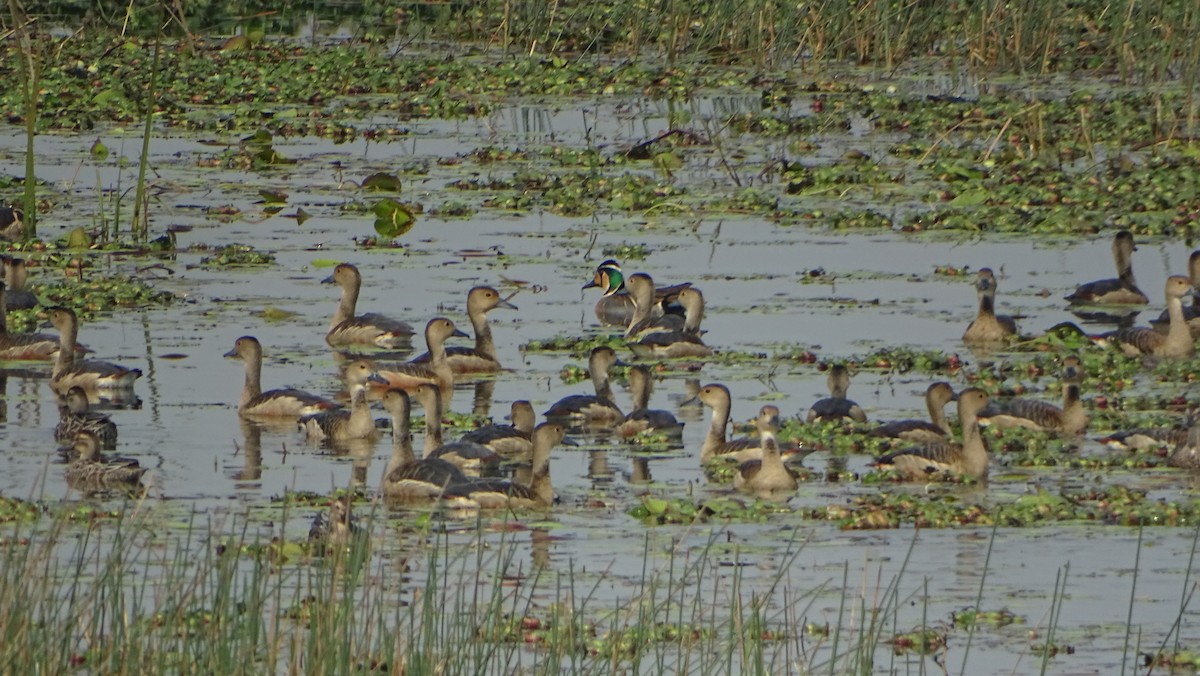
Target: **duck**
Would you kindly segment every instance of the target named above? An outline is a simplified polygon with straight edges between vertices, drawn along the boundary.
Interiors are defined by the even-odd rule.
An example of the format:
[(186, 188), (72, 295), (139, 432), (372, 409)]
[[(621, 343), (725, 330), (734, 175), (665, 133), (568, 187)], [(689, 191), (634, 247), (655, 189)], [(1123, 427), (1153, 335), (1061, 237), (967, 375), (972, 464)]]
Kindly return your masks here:
[(21, 241), (25, 237), (23, 220), (24, 214), (22, 210), (18, 208), (10, 206), (0, 206), (0, 238), (15, 242)]
[(326, 440), (337, 442), (359, 439), (373, 439), (378, 433), (367, 400), (367, 387), (369, 383), (382, 383), (386, 382), (376, 373), (370, 363), (364, 360), (356, 360), (347, 367), (345, 377), (351, 400), (350, 409), (333, 409), (301, 417), (298, 421), (299, 427), (304, 430), (308, 439), (313, 441)]
[(326, 342), (333, 347), (352, 345), (370, 345), (391, 349), (402, 349), (408, 347), (415, 332), (414, 328), (406, 322), (392, 319), (377, 313), (355, 315), (361, 284), (361, 275), (357, 267), (348, 263), (342, 263), (335, 267), (333, 274), (323, 280), (322, 284), (338, 284), (341, 288), (341, 299), (334, 313), (326, 337)]
[(995, 295), (997, 288), (996, 280), (993, 271), (989, 268), (983, 268), (978, 271), (975, 284), (978, 298), (978, 310), (976, 318), (969, 324), (962, 337), (963, 341), (969, 343), (985, 343), (1002, 341), (1017, 334), (1016, 322), (1009, 316), (995, 314)]
[(363, 532), (361, 527), (352, 513), (352, 494), (344, 494), (334, 500), (327, 511), (320, 512), (314, 519), (310, 527), (308, 538), (311, 543), (318, 545), (316, 552), (320, 554), (327, 553), (326, 546), (346, 547), (355, 539), (362, 536)]
[[(1188, 268), (1189, 272), (1188, 276), (1193, 290), (1191, 303), (1183, 308), (1183, 315), (1194, 338), (1200, 338), (1200, 249), (1192, 252), (1189, 258)], [(1161, 333), (1167, 333), (1169, 329), (1169, 312), (1165, 308), (1158, 318), (1151, 321), (1151, 326)]]
[(633, 409), (616, 428), (617, 434), (622, 437), (629, 438), (646, 431), (651, 431), (671, 437), (682, 437), (683, 423), (679, 422), (672, 413), (662, 410), (652, 410), (648, 408), (653, 388), (653, 380), (648, 367), (641, 365), (630, 367), (628, 379), (633, 402)]
[(702, 446), (700, 458), (702, 464), (706, 464), (717, 458), (734, 458), (739, 462), (761, 459), (762, 455), (761, 439), (747, 438), (726, 441), (726, 430), (729, 422), (731, 407), (731, 396), (727, 387), (718, 383), (711, 383), (701, 388), (697, 396), (700, 401), (712, 409), (710, 427)]
[(416, 401), (425, 411), (426, 428), (424, 452), (424, 458), (440, 458), (465, 470), (478, 471), (484, 466), (495, 466), (503, 459), (488, 447), (478, 443), (467, 441), (443, 442), (441, 422), (443, 411), (440, 392), (437, 385), (430, 383), (424, 383), (417, 387), (414, 397)]
[(441, 392), (443, 409), (449, 407), (453, 394), (454, 374), (448, 362), (445, 341), (453, 337), (468, 337), (466, 333), (458, 329), (449, 318), (437, 317), (427, 323), (424, 333), (430, 359), (424, 363), (406, 362), (379, 369), (379, 375), (386, 380), (388, 388), (398, 387), (414, 394), (418, 386), (425, 383), (436, 384)]
[[(594, 312), (601, 324), (610, 326), (627, 327), (633, 318), (635, 310), (634, 302), (626, 288), (624, 274), (618, 262), (612, 258), (602, 262), (594, 272), (592, 280), (583, 285), (582, 289), (601, 288), (603, 292), (601, 299), (595, 304)], [(651, 311), (661, 315), (666, 311), (676, 312), (673, 302), (680, 290), (691, 286), (690, 281), (678, 284), (655, 289), (656, 309)]]
[(1112, 253), (1118, 277), (1089, 282), (1078, 286), (1075, 291), (1064, 298), (1071, 304), (1104, 304), (1127, 305), (1147, 304), (1150, 300), (1137, 286), (1132, 269), (1132, 254), (1136, 249), (1134, 238), (1128, 230), (1120, 230), (1114, 237), (1112, 245)]
[[(59, 339), (51, 335), (40, 333), (10, 333), (7, 329), (8, 294), (5, 282), (0, 282), (0, 361), (17, 360), (29, 360), (44, 361), (54, 359), (60, 347)], [(78, 344), (75, 349), (80, 352)]]
[(544, 422), (536, 427), (532, 435), (533, 445), (531, 480), (527, 483), (490, 478), (474, 480), (468, 483), (448, 486), (445, 494), (451, 499), (468, 500), (482, 509), (551, 509), (555, 500), (550, 474), (550, 457), (552, 449), (564, 441), (565, 428), (556, 422)]
[(228, 359), (241, 359), (245, 364), (245, 380), (238, 404), (239, 415), (246, 417), (280, 417), (297, 418), (339, 408), (338, 404), (326, 398), (293, 388), (275, 389), (264, 392), (261, 386), (261, 376), (263, 355), (261, 343), (254, 337), (249, 335), (240, 337), (236, 340), (232, 349), (223, 355)]
[(132, 388), (136, 379), (142, 376), (141, 369), (126, 367), (108, 362), (93, 360), (77, 360), (75, 354), (78, 329), (78, 319), (74, 311), (65, 307), (54, 307), (49, 310), (49, 322), (60, 332), (60, 347), (57, 353), (51, 376), (50, 384), (53, 390), (59, 393), (64, 393), (72, 387), (77, 386), (85, 390), (127, 390)]
[(1185, 436), (1176, 446), (1167, 459), (1168, 466), (1191, 471), (1200, 470), (1200, 419), (1194, 411), (1189, 417), (1188, 426), (1185, 431)]
[(599, 424), (615, 423), (625, 417), (613, 400), (609, 376), (610, 369), (620, 363), (614, 351), (605, 345), (593, 349), (589, 355), (588, 370), (594, 386), (595, 395), (576, 394), (565, 397), (553, 404), (543, 415), (549, 419), (580, 419)]
[(1063, 402), (1061, 407), (1043, 401), (1024, 398), (993, 400), (977, 414), (980, 424), (995, 426), (1001, 428), (1022, 427), (1030, 429), (1060, 432), (1070, 435), (1081, 435), (1086, 429), (1088, 418), (1079, 394), (1084, 377), (1082, 362), (1077, 356), (1071, 355), (1063, 358), (1061, 379), (1063, 390)]
[(780, 429), (780, 410), (771, 404), (762, 408), (755, 422), (759, 432), (762, 454), (760, 459), (747, 461), (741, 464), (733, 482), (735, 488), (744, 492), (759, 494), (768, 494), (786, 491), (795, 491), (798, 486), (797, 478), (785, 467), (777, 440), (777, 435)]
[(28, 275), (26, 260), (5, 255), (0, 257), (3, 262), (4, 270), (4, 283), (7, 288), (7, 310), (28, 310), (39, 306), (39, 301), (36, 295), (25, 288)]
[(522, 457), (532, 453), (532, 440), (531, 436), (536, 424), (536, 415), (529, 400), (518, 400), (511, 404), (510, 415), (511, 425), (487, 425), (467, 432), (460, 437), (461, 441), (468, 441), (486, 446), (494, 452), (505, 457)]
[(977, 414), (987, 405), (989, 398), (986, 392), (977, 388), (967, 388), (958, 394), (958, 411), (963, 437), (963, 443), (948, 441), (911, 447), (887, 454), (877, 459), (873, 464), (879, 468), (896, 470), (908, 480), (923, 481), (956, 475), (978, 480), (985, 480), (988, 472), (989, 455), (977, 421)]
[[(685, 318), (677, 314), (662, 314), (655, 310), (660, 306), (656, 300), (656, 287), (652, 278), (646, 273), (636, 273), (629, 276), (626, 283), (630, 297), (634, 305), (634, 313), (624, 333), (626, 340), (639, 340), (650, 334), (664, 332), (671, 332), (683, 330), (685, 325)], [(699, 316), (696, 320), (698, 328)]]
[(456, 466), (443, 458), (431, 457), (417, 459), (414, 454), (410, 427), (411, 401), (407, 392), (398, 388), (391, 388), (384, 393), (382, 401), (392, 420), (392, 454), (385, 469), (380, 490), (385, 499), (402, 500), (427, 500), (441, 497), (447, 486), (468, 483), (471, 479)]
[(1188, 324), (1184, 317), (1182, 299), (1192, 291), (1191, 281), (1186, 277), (1174, 274), (1167, 279), (1164, 291), (1169, 319), (1169, 326), (1166, 334), (1160, 333), (1150, 328), (1134, 327), (1118, 330), (1104, 335), (1103, 339), (1109, 343), (1116, 343), (1127, 356), (1149, 355), (1165, 358), (1181, 358), (1191, 356), (1194, 352), (1194, 342)]
[(148, 468), (141, 467), (136, 459), (114, 457), (105, 459), (100, 452), (101, 443), (97, 435), (89, 431), (80, 431), (74, 438), (72, 449), (76, 457), (66, 467), (64, 474), (68, 485), (82, 493), (88, 494), (116, 489), (125, 489), (130, 490), (140, 488), (143, 475), (147, 472)]
[(73, 387), (68, 390), (60, 407), (60, 420), (55, 429), (54, 436), (55, 441), (71, 441), (81, 432), (89, 432), (97, 438), (105, 450), (115, 449), (118, 434), (116, 425), (109, 416), (89, 410), (89, 401), (86, 393), (81, 387)]
[(1144, 450), (1160, 446), (1177, 447), (1186, 443), (1189, 431), (1189, 427), (1155, 427), (1151, 428), (1141, 428), (1115, 432), (1098, 440), (1115, 450)]
[[(518, 310), (516, 306), (501, 297), (498, 291), (488, 286), (477, 286), (468, 291), (467, 312), (475, 334), (475, 348), (454, 346), (446, 348), (447, 358), (451, 371), (456, 374), (493, 373), (503, 369), (496, 355), (496, 348), (486, 314), (496, 308)], [(429, 363), (431, 359), (430, 353), (426, 352), (410, 361), (421, 364)]]
[(858, 404), (846, 397), (850, 381), (849, 371), (844, 365), (838, 364), (830, 367), (827, 376), (827, 385), (831, 396), (819, 400), (812, 405), (808, 411), (806, 419), (807, 423), (812, 423), (819, 420), (838, 420), (846, 418), (859, 422), (867, 422), (867, 416)]
[(678, 301), (685, 311), (683, 326), (676, 330), (650, 332), (635, 342), (629, 344), (630, 349), (640, 358), (701, 358), (713, 355), (713, 349), (706, 345), (701, 338), (700, 326), (704, 313), (704, 298), (702, 292), (697, 287), (688, 287), (678, 292)]
[(929, 421), (912, 419), (892, 421), (870, 431), (871, 436), (893, 438), (914, 442), (939, 442), (951, 437), (952, 431), (944, 411), (946, 404), (955, 400), (956, 394), (949, 382), (939, 381), (928, 386), (925, 395), (925, 400), (930, 419)]

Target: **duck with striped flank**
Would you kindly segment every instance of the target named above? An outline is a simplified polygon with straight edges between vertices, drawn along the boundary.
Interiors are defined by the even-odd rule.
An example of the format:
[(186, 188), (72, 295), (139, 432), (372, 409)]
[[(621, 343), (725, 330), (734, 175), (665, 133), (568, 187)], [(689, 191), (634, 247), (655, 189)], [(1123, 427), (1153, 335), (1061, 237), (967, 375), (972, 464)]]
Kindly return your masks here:
[(374, 439), (378, 433), (367, 400), (367, 388), (369, 383), (386, 383), (375, 372), (370, 363), (364, 360), (356, 360), (347, 367), (345, 376), (346, 384), (351, 396), (351, 405), (349, 409), (335, 409), (301, 417), (298, 422), (309, 440), (339, 442), (360, 439)]
[(679, 291), (678, 301), (685, 311), (683, 325), (678, 329), (666, 331), (655, 331), (647, 333), (635, 342), (629, 344), (630, 349), (640, 358), (700, 358), (712, 355), (714, 351), (703, 342), (700, 327), (704, 314), (704, 296), (698, 288), (690, 287)]
[(348, 263), (342, 263), (335, 268), (333, 274), (323, 280), (322, 284), (337, 284), (341, 289), (341, 298), (332, 318), (326, 337), (327, 344), (336, 347), (355, 345), (367, 345), (390, 349), (403, 349), (408, 347), (415, 332), (414, 328), (407, 323), (376, 313), (355, 315), (362, 282), (361, 274), (357, 267)]
[(909, 480), (918, 481), (928, 481), (957, 476), (980, 480), (987, 479), (989, 455), (977, 421), (977, 415), (988, 403), (988, 394), (977, 388), (970, 388), (958, 393), (958, 412), (962, 430), (963, 440), (961, 444), (950, 440), (906, 448), (882, 456), (873, 463), (878, 468), (895, 470)]
[(1192, 290), (1191, 281), (1186, 277), (1176, 275), (1168, 278), (1164, 290), (1169, 321), (1167, 334), (1160, 333), (1151, 328), (1137, 327), (1122, 329), (1104, 335), (1103, 339), (1109, 343), (1116, 343), (1128, 356), (1149, 355), (1165, 358), (1179, 358), (1190, 357), (1195, 351), (1193, 338), (1183, 312), (1183, 300)]
[(70, 441), (83, 432), (89, 432), (97, 438), (104, 449), (109, 450), (115, 449), (118, 434), (116, 425), (108, 415), (90, 410), (87, 394), (82, 388), (72, 387), (67, 392), (60, 406), (60, 420), (55, 429), (54, 435), (55, 441)]
[(329, 547), (345, 547), (364, 534), (362, 529), (352, 511), (352, 494), (344, 494), (333, 500), (328, 510), (318, 513), (311, 524), (308, 536), (309, 541), (316, 546), (315, 553), (322, 555), (329, 553)]
[(653, 279), (645, 273), (637, 273), (630, 276), (626, 282), (630, 297), (634, 305), (634, 313), (624, 333), (626, 339), (637, 341), (651, 334), (658, 333), (666, 333), (683, 330), (685, 324), (685, 318), (677, 314), (663, 314), (658, 311), (659, 306), (655, 293), (656, 289)]
[(985, 343), (1001, 341), (1017, 335), (1017, 327), (1013, 318), (1005, 315), (996, 315), (995, 310), (995, 297), (997, 285), (993, 271), (989, 268), (983, 268), (978, 271), (975, 285), (977, 290), (978, 304), (977, 316), (968, 326), (962, 337), (963, 341), (969, 343)]
[(412, 361), (391, 365), (380, 369), (379, 374), (386, 382), (388, 388), (398, 388), (403, 389), (413, 395), (421, 384), (427, 383), (437, 385), (441, 394), (443, 408), (448, 409), (453, 396), (454, 374), (448, 362), (445, 341), (453, 337), (468, 337), (466, 333), (458, 329), (449, 318), (437, 317), (429, 321), (425, 327), (424, 334), (430, 358), (426, 363), (417, 363)]
[(757, 494), (771, 494), (795, 491), (798, 486), (797, 478), (788, 470), (784, 464), (777, 438), (780, 428), (780, 411), (776, 406), (768, 405), (762, 408), (755, 423), (759, 433), (762, 454), (760, 459), (747, 461), (741, 464), (737, 473), (734, 477), (734, 487), (742, 491)]
[(847, 398), (848, 389), (850, 384), (850, 372), (844, 365), (836, 364), (829, 368), (827, 376), (827, 386), (830, 393), (829, 397), (821, 399), (814, 403), (807, 412), (806, 422), (811, 423), (821, 420), (834, 420), (849, 419), (859, 422), (867, 422), (867, 416), (861, 407), (855, 402)]
[(438, 499), (443, 495), (447, 486), (468, 483), (470, 479), (458, 467), (444, 459), (435, 457), (416, 458), (413, 449), (410, 425), (411, 403), (409, 395), (402, 389), (393, 388), (384, 393), (382, 402), (392, 419), (392, 453), (384, 472), (381, 489), (384, 498), (401, 501)]
[[(709, 430), (703, 443), (700, 456), (701, 464), (706, 464), (717, 458), (734, 458), (739, 462), (761, 459), (762, 455), (761, 439), (753, 438), (741, 438), (726, 441), (726, 433), (729, 423), (732, 404), (729, 389), (722, 384), (711, 383), (701, 388), (697, 396), (699, 401), (711, 408), (712, 412)], [(760, 409), (760, 416), (764, 413)]]
[(576, 419), (598, 424), (611, 424), (624, 418), (624, 414), (614, 402), (610, 382), (610, 369), (620, 363), (614, 351), (605, 345), (592, 349), (589, 356), (588, 369), (595, 391), (594, 395), (575, 394), (562, 398), (550, 407), (544, 414), (547, 419)]
[(72, 448), (75, 458), (66, 467), (64, 473), (68, 486), (85, 494), (90, 494), (112, 490), (137, 490), (141, 488), (141, 480), (148, 468), (141, 467), (136, 459), (116, 457), (105, 458), (100, 454), (101, 444), (99, 438), (91, 431), (81, 431), (75, 437)]
[[(0, 361), (44, 361), (54, 359), (60, 348), (60, 340), (52, 335), (40, 333), (10, 333), (7, 328), (8, 292), (5, 283), (0, 282)], [(77, 345), (76, 351), (81, 351)]]
[(932, 384), (926, 389), (925, 400), (930, 417), (929, 421), (913, 419), (900, 420), (887, 423), (870, 431), (872, 436), (894, 438), (912, 442), (936, 442), (944, 440), (952, 436), (952, 431), (944, 410), (948, 403), (955, 400), (956, 395), (949, 383), (940, 381)]
[(1086, 283), (1078, 286), (1075, 291), (1064, 298), (1072, 304), (1128, 305), (1146, 304), (1150, 299), (1137, 287), (1132, 268), (1132, 254), (1136, 249), (1134, 238), (1128, 230), (1120, 230), (1114, 237), (1112, 244), (1112, 255), (1118, 276)]
[(439, 458), (466, 470), (478, 472), (482, 467), (498, 465), (503, 458), (486, 446), (470, 441), (458, 441), (447, 443), (443, 441), (441, 417), (443, 413), (439, 388), (430, 382), (417, 387), (414, 399), (425, 411), (426, 426), (424, 452), (424, 458)]
[(65, 393), (72, 387), (78, 386), (86, 391), (93, 390), (129, 390), (133, 388), (135, 380), (143, 375), (140, 370), (102, 361), (77, 359), (75, 355), (79, 323), (74, 311), (65, 307), (56, 307), (49, 310), (50, 322), (60, 332), (60, 348), (57, 353), (52, 371), (50, 385), (57, 393)]
[(1080, 389), (1084, 379), (1084, 373), (1081, 359), (1072, 355), (1063, 359), (1061, 379), (1063, 394), (1063, 402), (1061, 407), (1042, 401), (1028, 398), (994, 399), (978, 414), (979, 424), (995, 426), (1001, 428), (1022, 427), (1030, 429), (1060, 432), (1070, 435), (1082, 434), (1087, 428), (1087, 414), (1080, 396)]
[(633, 402), (633, 409), (616, 428), (617, 434), (622, 437), (628, 438), (647, 431), (674, 437), (682, 437), (683, 423), (679, 422), (672, 413), (662, 410), (654, 410), (648, 408), (653, 388), (653, 379), (648, 368), (641, 365), (630, 367), (628, 379)]
[(491, 424), (469, 431), (462, 435), (461, 440), (477, 443), (486, 446), (496, 453), (505, 457), (523, 457), (532, 452), (532, 440), (531, 436), (536, 424), (536, 415), (530, 402), (525, 399), (512, 402), (510, 415), (511, 425)]
[[(488, 312), (496, 308), (518, 310), (516, 306), (501, 297), (498, 291), (488, 286), (476, 286), (469, 291), (467, 302), (467, 313), (475, 334), (475, 346), (471, 348), (456, 346), (446, 347), (447, 361), (452, 372), (456, 374), (481, 373), (492, 373), (500, 371), (502, 367), (497, 357), (496, 347), (487, 317)], [(413, 363), (424, 364), (431, 362), (431, 354), (427, 352), (411, 360)]]
[(223, 355), (228, 359), (241, 359), (245, 366), (245, 380), (238, 404), (239, 414), (246, 417), (273, 417), (296, 418), (339, 408), (336, 403), (328, 399), (294, 388), (285, 388), (263, 391), (261, 384), (263, 353), (261, 344), (254, 336), (242, 336), (236, 340), (233, 348)]
[(499, 479), (478, 479), (465, 484), (458, 484), (447, 487), (446, 494), (449, 498), (469, 500), (483, 509), (550, 509), (556, 501), (550, 474), (550, 458), (552, 449), (564, 441), (565, 429), (561, 424), (546, 421), (536, 427), (532, 436), (533, 448), (531, 479), (529, 484)]
[(7, 292), (7, 310), (25, 310), (38, 307), (39, 303), (37, 296), (26, 288), (28, 272), (25, 259), (4, 255), (0, 255), (4, 268), (4, 282)]

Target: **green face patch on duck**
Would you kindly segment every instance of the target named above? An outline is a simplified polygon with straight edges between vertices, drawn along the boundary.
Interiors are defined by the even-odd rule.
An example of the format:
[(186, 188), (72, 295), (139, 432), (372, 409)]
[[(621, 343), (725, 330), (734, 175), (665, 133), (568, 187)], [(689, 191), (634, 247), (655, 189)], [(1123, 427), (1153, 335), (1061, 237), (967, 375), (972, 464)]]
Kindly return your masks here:
[(601, 264), (597, 269), (597, 273), (600, 277), (602, 286), (604, 290), (603, 296), (607, 297), (615, 294), (624, 288), (624, 278), (623, 273), (619, 265), (615, 261), (609, 260)]

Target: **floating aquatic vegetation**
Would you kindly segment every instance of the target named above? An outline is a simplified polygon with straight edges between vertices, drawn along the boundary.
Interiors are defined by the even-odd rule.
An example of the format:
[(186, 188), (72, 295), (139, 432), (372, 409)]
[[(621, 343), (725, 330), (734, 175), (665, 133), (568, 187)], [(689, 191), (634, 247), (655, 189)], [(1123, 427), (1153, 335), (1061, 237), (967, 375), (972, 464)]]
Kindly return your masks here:
[(202, 258), (199, 266), (210, 268), (243, 267), (260, 267), (274, 264), (276, 258), (271, 253), (257, 250), (252, 245), (234, 244), (229, 244), (215, 251), (213, 255)]

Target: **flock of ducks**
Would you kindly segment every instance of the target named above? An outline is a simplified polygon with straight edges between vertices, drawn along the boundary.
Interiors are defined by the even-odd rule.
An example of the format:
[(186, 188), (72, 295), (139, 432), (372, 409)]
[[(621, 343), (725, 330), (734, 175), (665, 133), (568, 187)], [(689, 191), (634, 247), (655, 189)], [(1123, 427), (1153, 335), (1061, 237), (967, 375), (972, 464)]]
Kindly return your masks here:
[[(493, 287), (477, 286), (468, 291), (466, 309), (474, 334), (474, 346), (446, 345), (450, 339), (470, 337), (446, 317), (431, 318), (420, 331), (428, 351), (409, 361), (384, 365), (360, 358), (348, 363), (343, 374), (349, 405), (293, 388), (262, 389), (263, 346), (252, 336), (239, 337), (225, 357), (244, 361), (245, 380), (237, 405), (238, 414), (249, 421), (294, 421), (310, 440), (336, 444), (380, 435), (370, 404), (378, 400), (391, 419), (392, 452), (378, 490), (385, 499), (399, 501), (438, 501), (484, 509), (550, 508), (556, 498), (550, 480), (550, 454), (572, 428), (608, 429), (625, 438), (648, 432), (678, 438), (684, 426), (668, 411), (649, 409), (654, 377), (645, 365), (631, 365), (627, 373), (634, 409), (626, 415), (613, 398), (609, 370), (624, 365), (610, 346), (593, 349), (587, 362), (594, 393), (565, 396), (543, 412), (546, 421), (539, 424), (530, 401), (513, 402), (510, 425), (488, 425), (446, 442), (440, 425), (457, 380), (502, 370), (487, 317), (493, 309), (517, 309)], [(3, 324), (4, 308), (37, 307), (37, 299), (24, 289), (26, 270), (21, 259), (4, 258), (5, 278), (0, 287), (0, 359), (53, 360), (50, 385), (61, 398), (61, 419), (54, 432), (69, 460), (65, 472), (68, 483), (84, 493), (139, 488), (146, 469), (131, 459), (101, 455), (116, 446), (117, 430), (112, 420), (88, 407), (107, 392), (130, 391), (141, 371), (83, 357), (76, 314), (65, 307), (49, 308), (49, 321), (59, 335), (10, 333)], [(1029, 399), (990, 400), (986, 391), (971, 387), (956, 393), (948, 382), (931, 383), (925, 397), (930, 420), (897, 420), (874, 428), (870, 434), (896, 439), (894, 449), (872, 463), (910, 480), (926, 481), (954, 475), (984, 480), (990, 462), (980, 425), (1019, 426), (1077, 436), (1085, 431), (1088, 417), (1079, 393), (1085, 375), (1079, 357), (1067, 356), (1061, 360), (1062, 405)], [(594, 312), (602, 324), (619, 327), (630, 350), (640, 359), (681, 358), (701, 359), (714, 353), (703, 339), (704, 295), (690, 282), (659, 288), (647, 273), (625, 275), (617, 261), (606, 260), (583, 287), (602, 290)], [(700, 387), (693, 400), (711, 408), (711, 422), (700, 451), (701, 463), (727, 458), (739, 464), (733, 486), (756, 495), (786, 495), (797, 489), (797, 478), (784, 461), (784, 454), (803, 455), (780, 444), (781, 413), (776, 406), (763, 406), (753, 423), (758, 436), (727, 439), (733, 400), (724, 384), (713, 383)], [(1121, 328), (1098, 338), (1130, 353), (1175, 359), (1193, 354), (1193, 332), (1200, 331), (1200, 301), (1185, 309), (1183, 302), (1200, 281), (1200, 250), (1192, 255), (1188, 276), (1171, 276), (1165, 286), (1166, 307), (1163, 319), (1150, 327)], [(408, 349), (418, 332), (412, 325), (375, 313), (356, 313), (363, 279), (357, 267), (343, 262), (324, 282), (340, 286), (341, 296), (324, 339), (334, 348)], [(1112, 242), (1118, 277), (1084, 284), (1066, 298), (1072, 304), (1109, 306), (1147, 303), (1132, 274), (1133, 237), (1123, 230)], [(992, 270), (984, 267), (974, 278), (979, 310), (961, 338), (970, 345), (988, 345), (1017, 337), (1015, 319), (996, 313), (997, 280)], [(829, 396), (811, 405), (805, 423), (843, 419), (866, 423), (866, 412), (847, 397), (851, 375), (844, 365), (832, 365), (827, 372)], [(341, 500), (313, 526), (315, 534), (345, 533), (349, 525), (349, 501)], [(414, 403), (426, 414), (422, 455), (414, 453), (410, 420)], [(1171, 439), (1187, 447), (1187, 430), (1129, 432), (1126, 438)], [(488, 475), (503, 462), (521, 463), (511, 480)], [(944, 408), (956, 401), (961, 437), (956, 441)], [(1195, 466), (1197, 453), (1180, 450), (1178, 464)]]

